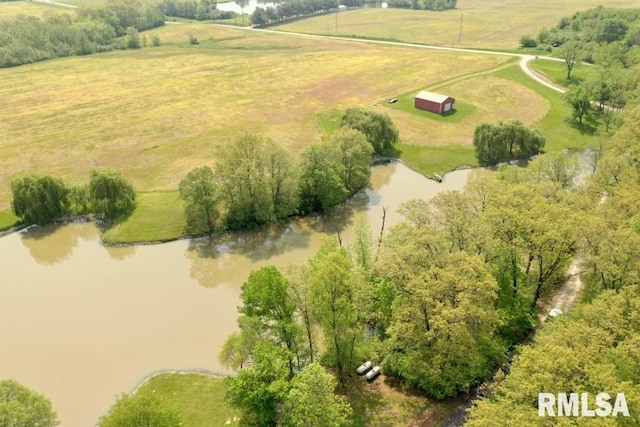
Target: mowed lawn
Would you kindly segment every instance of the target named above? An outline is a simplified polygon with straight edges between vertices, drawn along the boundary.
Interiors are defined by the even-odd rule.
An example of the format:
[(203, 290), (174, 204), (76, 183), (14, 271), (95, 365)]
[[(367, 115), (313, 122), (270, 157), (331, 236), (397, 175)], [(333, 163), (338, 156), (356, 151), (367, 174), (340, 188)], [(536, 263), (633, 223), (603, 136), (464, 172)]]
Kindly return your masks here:
[(571, 79), (567, 81), (567, 67), (564, 62), (552, 61), (537, 59), (529, 62), (530, 67), (540, 75), (555, 83), (566, 87), (575, 84), (579, 84), (590, 77), (594, 77), (598, 72), (598, 68), (590, 64), (580, 63), (575, 64), (571, 74)]
[(233, 417), (240, 413), (224, 403), (225, 387), (223, 378), (197, 374), (176, 374), (168, 373), (155, 376), (140, 388), (134, 397), (148, 395), (160, 400), (164, 406), (180, 414), (182, 427), (223, 426), (229, 419), (235, 427), (239, 423), (233, 423)]
[(19, 218), (14, 215), (11, 211), (0, 211), (0, 231), (8, 229), (12, 227), (13, 227), (19, 223)]
[(107, 230), (102, 237), (105, 242), (112, 244), (171, 240), (184, 236), (186, 227), (186, 220), (182, 201), (179, 197), (178, 191), (156, 191), (154, 192), (141, 192), (137, 193), (136, 207), (133, 213), (124, 221)]
[(336, 30), (336, 14), (314, 17), (282, 25), (274, 28), (286, 31), (378, 38), (444, 46), (508, 49), (518, 48), (521, 35), (536, 36), (543, 27), (550, 28), (558, 24), (562, 17), (571, 16), (578, 11), (596, 7), (600, 5), (613, 8), (638, 7), (637, 0), (544, 0), (458, 0), (456, 9), (438, 12), (432, 11), (418, 11), (399, 9), (364, 9), (340, 12), (337, 16), (337, 32)]
[[(55, 174), (70, 182), (86, 182), (91, 168), (102, 167), (118, 169), (141, 191), (176, 189), (180, 180), (193, 168), (205, 164), (214, 165), (219, 144), (247, 131), (272, 138), (297, 153), (323, 133), (316, 123), (317, 114), (333, 108), (341, 110), (351, 106), (370, 107), (379, 100), (445, 81), (456, 75), (479, 72), (498, 67), (509, 59), (497, 56), (441, 52), (331, 40), (321, 40), (214, 26), (209, 26), (199, 45), (191, 47), (186, 43), (60, 59), (0, 70), (0, 97), (3, 101), (3, 115), (0, 127), (0, 210), (9, 209), (10, 179), (32, 171)], [(157, 30), (161, 37), (169, 40), (191, 30), (188, 24), (176, 24)]]

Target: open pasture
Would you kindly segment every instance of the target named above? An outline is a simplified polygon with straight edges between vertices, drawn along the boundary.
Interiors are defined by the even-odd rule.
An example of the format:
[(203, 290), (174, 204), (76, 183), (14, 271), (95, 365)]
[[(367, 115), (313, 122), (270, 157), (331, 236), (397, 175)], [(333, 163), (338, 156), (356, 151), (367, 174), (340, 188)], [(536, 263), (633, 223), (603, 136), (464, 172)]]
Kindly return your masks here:
[(0, 2), (0, 20), (8, 20), (15, 19), (18, 15), (41, 17), (47, 13), (75, 13), (71, 9), (50, 4), (20, 1), (8, 1), (4, 2)]
[(481, 75), (441, 86), (436, 91), (456, 98), (456, 110), (452, 115), (444, 116), (416, 109), (413, 105), (414, 91), (400, 96), (397, 103), (389, 105), (391, 111), (386, 111), (392, 118), (397, 127), (402, 130), (401, 136), (403, 141), (415, 145), (471, 145), (474, 131), (479, 124), (486, 122), (494, 123), (499, 121), (518, 120), (529, 125), (533, 125), (540, 121), (549, 110), (550, 106), (547, 100), (533, 90), (522, 86), (511, 80), (496, 77), (492, 75)]
[(550, 28), (558, 24), (562, 17), (572, 15), (578, 11), (596, 7), (600, 5), (608, 7), (638, 7), (638, 0), (545, 0), (458, 0), (456, 9), (438, 12), (432, 11), (393, 9), (363, 9), (341, 12), (337, 14), (319, 16), (282, 25), (274, 28), (287, 31), (321, 34), (367, 37), (445, 46), (503, 49), (518, 49), (520, 37), (524, 35), (536, 36), (543, 27)]
[[(194, 47), (182, 44), (59, 59), (0, 71), (0, 97), (3, 101), (3, 117), (0, 123), (0, 210), (9, 208), (10, 179), (30, 171), (56, 174), (71, 182), (86, 182), (90, 170), (98, 166), (119, 169), (140, 190), (175, 189), (183, 176), (193, 167), (214, 163), (218, 144), (246, 130), (270, 137), (296, 152), (323, 134), (316, 122), (317, 114), (332, 108), (343, 109), (353, 105), (370, 106), (383, 99), (443, 81), (462, 73), (475, 73), (498, 67), (508, 59), (496, 56), (440, 52), (330, 40), (321, 40), (262, 33), (223, 27)], [(169, 32), (190, 31), (185, 23), (184, 30), (171, 28), (160, 29)], [(405, 138), (408, 143), (421, 142)]]

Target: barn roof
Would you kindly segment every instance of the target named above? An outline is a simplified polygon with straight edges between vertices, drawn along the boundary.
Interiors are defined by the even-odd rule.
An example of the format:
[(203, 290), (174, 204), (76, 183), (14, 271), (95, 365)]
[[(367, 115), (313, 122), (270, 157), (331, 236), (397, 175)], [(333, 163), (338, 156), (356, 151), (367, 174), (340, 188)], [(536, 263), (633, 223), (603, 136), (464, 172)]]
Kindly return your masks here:
[(435, 93), (423, 90), (416, 95), (415, 98), (421, 99), (438, 103), (442, 103), (451, 97), (448, 97), (450, 96)]

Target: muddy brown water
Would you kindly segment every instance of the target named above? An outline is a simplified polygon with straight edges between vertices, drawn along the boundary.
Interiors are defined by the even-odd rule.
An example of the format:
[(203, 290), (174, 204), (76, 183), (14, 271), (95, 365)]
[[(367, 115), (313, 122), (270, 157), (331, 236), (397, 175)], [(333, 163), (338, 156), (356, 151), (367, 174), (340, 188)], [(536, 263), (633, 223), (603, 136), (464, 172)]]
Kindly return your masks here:
[(373, 167), (371, 185), (330, 216), (299, 219), (279, 228), (210, 239), (204, 238), (148, 246), (106, 247), (100, 244), (100, 232), (93, 223), (57, 225), (30, 229), (0, 238), (0, 258), (2, 262), (0, 280), (0, 379), (13, 378), (50, 398), (64, 427), (93, 426), (111, 405), (118, 393), (129, 391), (151, 372), (166, 369), (201, 369), (224, 371), (217, 361), (217, 354), (227, 336), (235, 330), (240, 286), (252, 270), (268, 264), (281, 266), (306, 260), (315, 253), (324, 237), (341, 234), (347, 242), (354, 224), (364, 218), (370, 223), (374, 234), (379, 233), (383, 207), (388, 207), (386, 226), (392, 226), (403, 219), (396, 211), (400, 203), (415, 198), (429, 198), (442, 191), (460, 189), (471, 179), (485, 172), (481, 170), (463, 170), (447, 174), (441, 185), (397, 163)]

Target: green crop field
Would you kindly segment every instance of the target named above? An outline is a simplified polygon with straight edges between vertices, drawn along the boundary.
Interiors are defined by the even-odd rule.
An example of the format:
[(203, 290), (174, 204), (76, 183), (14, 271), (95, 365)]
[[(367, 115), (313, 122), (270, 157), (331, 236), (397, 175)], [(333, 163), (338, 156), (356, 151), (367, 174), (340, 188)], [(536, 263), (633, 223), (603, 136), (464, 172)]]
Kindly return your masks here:
[(602, 5), (609, 7), (638, 7), (638, 0), (546, 0), (458, 0), (456, 9), (438, 12), (432, 11), (418, 11), (399, 9), (364, 9), (341, 12), (337, 14), (319, 16), (282, 25), (274, 28), (286, 31), (366, 37), (412, 42), (442, 46), (511, 49), (517, 48), (522, 35), (536, 36), (543, 27), (551, 28), (557, 24), (562, 17), (572, 15), (577, 11), (596, 7)]
[[(193, 167), (214, 163), (218, 144), (246, 130), (270, 137), (296, 152), (324, 133), (317, 125), (316, 115), (332, 108), (342, 109), (356, 105), (368, 107), (386, 98), (433, 85), (459, 74), (476, 73), (500, 67), (508, 58), (496, 56), (431, 51), (330, 40), (321, 40), (199, 24), (193, 28), (186, 24), (175, 24), (156, 30), (162, 40), (175, 41), (172, 45), (53, 60), (0, 71), (0, 97), (3, 101), (3, 117), (0, 123), (0, 210), (9, 207), (10, 179), (30, 171), (56, 174), (71, 182), (86, 182), (90, 170), (98, 166), (119, 169), (140, 191), (176, 189), (180, 180)], [(200, 36), (201, 44), (191, 48), (180, 36), (193, 29)], [(406, 130), (406, 143), (422, 143), (423, 138), (413, 138), (419, 132)]]

